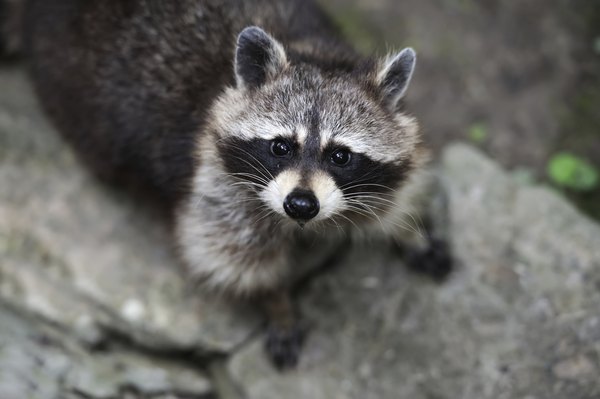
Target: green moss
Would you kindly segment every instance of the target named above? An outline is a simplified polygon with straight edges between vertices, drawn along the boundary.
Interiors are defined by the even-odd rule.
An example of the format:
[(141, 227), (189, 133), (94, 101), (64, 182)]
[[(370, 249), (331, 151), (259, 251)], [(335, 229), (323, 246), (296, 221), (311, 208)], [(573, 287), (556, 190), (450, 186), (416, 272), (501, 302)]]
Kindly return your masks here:
[(482, 123), (475, 123), (470, 126), (468, 130), (468, 137), (473, 143), (477, 144), (481, 144), (486, 141), (488, 135), (488, 131), (486, 126)]
[(556, 185), (576, 191), (591, 191), (598, 188), (599, 182), (599, 174), (597, 169), (590, 163), (586, 160), (569, 153), (560, 153), (552, 157), (548, 165), (548, 176)]

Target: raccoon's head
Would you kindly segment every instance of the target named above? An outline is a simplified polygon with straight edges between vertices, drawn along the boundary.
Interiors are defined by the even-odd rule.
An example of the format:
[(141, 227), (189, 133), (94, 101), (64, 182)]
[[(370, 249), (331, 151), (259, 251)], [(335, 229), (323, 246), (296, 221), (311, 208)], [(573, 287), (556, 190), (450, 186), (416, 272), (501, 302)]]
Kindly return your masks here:
[(234, 64), (236, 83), (221, 96), (212, 112), (212, 129), (215, 133), (217, 152), (225, 172), (241, 187), (253, 193), (278, 217), (295, 221), (302, 226), (314, 222), (332, 219), (341, 223), (379, 214), (392, 205), (391, 194), (400, 186), (417, 162), (420, 141), (416, 121), (401, 112), (399, 103), (410, 81), (415, 62), (415, 52), (409, 48), (382, 60), (357, 60), (314, 52), (297, 52), (292, 48), (288, 49), (258, 27), (250, 27), (243, 30), (238, 37)]

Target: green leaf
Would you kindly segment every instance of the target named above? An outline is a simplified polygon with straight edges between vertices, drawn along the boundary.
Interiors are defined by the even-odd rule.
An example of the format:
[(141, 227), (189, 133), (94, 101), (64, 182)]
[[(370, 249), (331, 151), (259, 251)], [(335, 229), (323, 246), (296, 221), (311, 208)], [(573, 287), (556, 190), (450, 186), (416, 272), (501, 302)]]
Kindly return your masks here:
[(552, 157), (549, 162), (547, 170), (550, 178), (556, 185), (578, 191), (589, 191), (598, 187), (599, 183), (599, 174), (597, 169), (587, 161), (570, 153), (559, 153)]
[(488, 133), (485, 125), (481, 123), (475, 123), (469, 127), (468, 134), (469, 139), (475, 143), (479, 144), (483, 143), (486, 139), (488, 135)]

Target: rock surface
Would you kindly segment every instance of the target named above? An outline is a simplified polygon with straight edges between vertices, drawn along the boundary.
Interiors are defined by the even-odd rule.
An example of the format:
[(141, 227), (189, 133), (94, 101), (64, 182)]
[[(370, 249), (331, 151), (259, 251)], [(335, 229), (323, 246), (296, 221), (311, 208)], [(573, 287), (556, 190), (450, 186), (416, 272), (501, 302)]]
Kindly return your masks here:
[(65, 337), (64, 332), (40, 323), (33, 318), (20, 316), (4, 307), (0, 307), (0, 397), (5, 399), (42, 398), (135, 398), (141, 397), (164, 398), (178, 398), (174, 394), (189, 398), (211, 398), (211, 384), (200, 370), (175, 360), (153, 359), (126, 348), (113, 348), (104, 351), (90, 352), (73, 340)]
[[(239, 386), (249, 398), (316, 398), (561, 398), (590, 399), (600, 397), (600, 229), (557, 195), (544, 188), (520, 184), (469, 146), (452, 146), (444, 152), (440, 176), (447, 205), (448, 233), (458, 265), (448, 281), (438, 284), (406, 270), (400, 259), (385, 248), (354, 248), (337, 266), (310, 282), (300, 296), (301, 308), (312, 328), (298, 371), (280, 375), (265, 362), (260, 339), (253, 336), (261, 320), (246, 309), (236, 309), (195, 296), (179, 273), (162, 224), (127, 197), (102, 186), (83, 170), (41, 115), (22, 72), (17, 67), (0, 70), (0, 355), (0, 398), (204, 398), (208, 397), (239, 398)], [(213, 356), (216, 352), (229, 355), (227, 366)]]
[[(131, 199), (98, 184), (77, 162), (40, 113), (23, 72), (18, 69), (5, 69), (0, 75), (0, 212), (0, 299), (18, 312), (25, 312), (72, 333), (77, 340), (90, 347), (100, 347), (118, 339), (147, 350), (163, 353), (189, 353), (200, 358), (215, 352), (227, 352), (243, 343), (256, 329), (260, 322), (256, 316), (243, 309), (232, 309), (220, 303), (213, 303), (194, 295), (177, 268), (166, 231), (153, 215), (138, 209)], [(110, 397), (106, 395), (94, 395), (94, 390), (84, 392), (91, 397)], [(122, 383), (114, 379), (112, 390)], [(0, 370), (8, 365), (0, 360)], [(40, 398), (52, 398), (41, 394)]]
[(355, 249), (337, 269), (323, 275), (313, 282), (303, 298), (302, 307), (313, 326), (300, 367), (296, 372), (279, 377), (260, 356), (260, 342), (255, 342), (233, 357), (230, 367), (233, 375), (247, 388), (250, 398), (275, 399), (286, 391), (286, 398), (362, 398), (461, 398), (465, 399), (506, 398), (563, 398), (592, 399), (600, 396), (600, 227), (583, 217), (555, 193), (540, 187), (522, 186), (488, 159), (469, 147), (457, 145), (445, 150), (440, 173), (448, 203), (450, 239), (458, 266), (447, 282), (438, 286), (410, 272), (385, 249)]

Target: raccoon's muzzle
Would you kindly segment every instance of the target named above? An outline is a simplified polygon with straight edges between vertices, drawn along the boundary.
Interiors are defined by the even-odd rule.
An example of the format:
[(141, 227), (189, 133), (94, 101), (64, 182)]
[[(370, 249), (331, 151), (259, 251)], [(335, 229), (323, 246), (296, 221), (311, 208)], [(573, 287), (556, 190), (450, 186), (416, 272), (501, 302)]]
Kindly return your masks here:
[(294, 190), (285, 198), (283, 206), (287, 215), (301, 223), (314, 218), (319, 212), (320, 207), (319, 202), (315, 195), (311, 191), (303, 190)]

